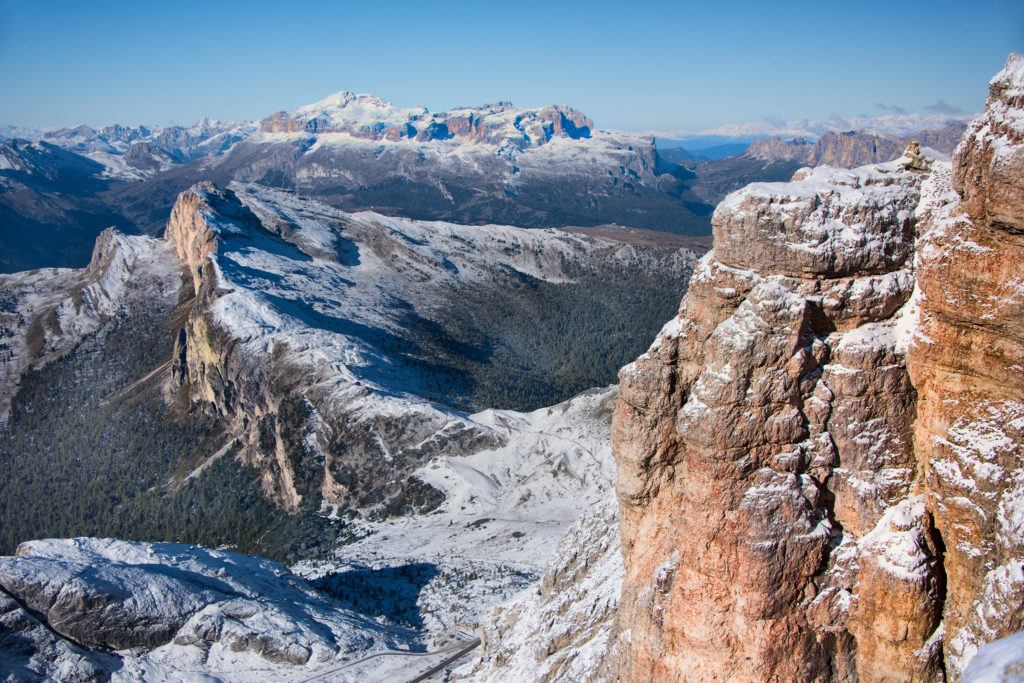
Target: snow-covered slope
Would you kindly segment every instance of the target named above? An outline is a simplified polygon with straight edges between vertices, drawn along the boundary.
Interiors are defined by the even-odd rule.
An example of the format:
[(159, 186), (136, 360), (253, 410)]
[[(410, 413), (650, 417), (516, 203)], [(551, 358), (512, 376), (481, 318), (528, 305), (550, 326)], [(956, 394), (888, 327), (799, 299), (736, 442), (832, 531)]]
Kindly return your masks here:
[(23, 374), (31, 367), (39, 367), (69, 350), (123, 307), (137, 305), (141, 298), (159, 298), (169, 307), (176, 301), (180, 282), (180, 267), (168, 245), (160, 241), (144, 237), (130, 237), (108, 229), (97, 240), (90, 265), (83, 270), (61, 269), (44, 269), (0, 276), (0, 362), (0, 425), (6, 422), (9, 405)]
[(196, 673), (215, 673), (218, 680), (265, 680), (270, 676), (298, 681), (320, 669), (375, 651), (408, 647), (416, 642), (415, 634), (394, 625), (386, 626), (347, 610), (276, 563), (233, 553), (171, 543), (145, 544), (106, 539), (74, 539), (35, 541), (21, 545), (17, 556), (0, 558), (0, 597), (13, 600), (57, 636), (52, 646), (58, 650), (52, 662), (4, 643), (0, 658), (44, 677), (75, 679), (74, 672), (92, 667), (113, 673), (113, 681), (178, 680)]
[[(192, 275), (197, 301), (178, 343), (175, 375), (197, 403), (214, 408), (244, 445), (247, 459), (265, 471), (264, 488), (291, 510), (314, 494), (330, 504), (394, 515), (410, 504), (420, 511), (437, 507), (438, 489), (420, 478), (416, 495), (399, 485), (418, 467), (436, 455), (460, 455), (504, 443), (508, 437), (500, 413), (474, 419), (456, 409), (467, 404), (472, 368), (507, 357), (520, 367), (543, 361), (548, 352), (533, 356), (529, 340), (503, 322), (524, 298), (514, 292), (543, 282), (569, 285), (587, 272), (615, 276), (616, 271), (652, 269), (669, 277), (686, 276), (693, 261), (692, 252), (638, 247), (560, 231), (420, 222), (368, 213), (347, 214), (320, 203), (262, 187), (235, 185), (225, 193), (205, 184), (182, 194), (168, 225), (167, 237)], [(589, 294), (582, 289), (574, 304), (583, 312)]]
[[(590, 570), (580, 556), (560, 554), (540, 585), (545, 611), (572, 609), (582, 591), (604, 591), (606, 613), (571, 616), (570, 621), (591, 617), (587, 639), (593, 641), (571, 670), (580, 670), (604, 646), (621, 565), (615, 531), (614, 470), (609, 447), (610, 412), (618, 392), (610, 388), (588, 392), (563, 404), (529, 413), (487, 411), (474, 417), (502, 432), (506, 445), (458, 457), (437, 457), (416, 474), (436, 480), (450, 498), (432, 514), (353, 524), (347, 530), (354, 541), (337, 547), (328, 558), (300, 563), (291, 570), (268, 560), (181, 544), (152, 544), (85, 538), (23, 543), (16, 557), (0, 558), (0, 623), (19, 634), (20, 641), (0, 640), (0, 659), (8, 670), (26, 676), (88, 681), (111, 673), (113, 681), (160, 681), (210, 675), (221, 681), (302, 680), (321, 675), (334, 680), (405, 680), (445, 657), (494, 605), (529, 587), (558, 545), (570, 522), (597, 502), (602, 512), (575, 526), (569, 539), (594, 538), (592, 556), (601, 560)], [(509, 644), (539, 628), (536, 622), (525, 622)], [(532, 588), (516, 600), (518, 611), (531, 603)], [(402, 656), (427, 648), (438, 652), (429, 658)], [(591, 578), (577, 583), (581, 571)]]
[(1024, 677), (1024, 633), (1018, 633), (989, 643), (980, 648), (962, 674), (961, 683), (1019, 683)]
[(588, 508), (557, 542), (557, 550), (548, 562), (540, 581), (486, 615), (481, 624), (483, 644), (475, 660), (456, 671), (454, 679), (498, 683), (506, 681), (594, 681), (611, 679), (606, 658), (612, 635), (623, 575), (623, 568), (620, 544), (618, 503), (609, 491), (604, 499)]
[(609, 446), (611, 413), (617, 396), (615, 387), (586, 392), (564, 403), (529, 413), (486, 411), (469, 419), (491, 425), (502, 434), (503, 445), (462, 455), (434, 458), (412, 475), (444, 492), (445, 500), (429, 514), (404, 516), (384, 521), (358, 521), (347, 527), (354, 540), (335, 549), (329, 559), (302, 562), (294, 570), (308, 577), (340, 575), (369, 568), (416, 566), (433, 568), (415, 600), (428, 637), (435, 642), (454, 629), (475, 627), (482, 612), (525, 587), (539, 575), (567, 528), (582, 513), (608, 500), (616, 478)]

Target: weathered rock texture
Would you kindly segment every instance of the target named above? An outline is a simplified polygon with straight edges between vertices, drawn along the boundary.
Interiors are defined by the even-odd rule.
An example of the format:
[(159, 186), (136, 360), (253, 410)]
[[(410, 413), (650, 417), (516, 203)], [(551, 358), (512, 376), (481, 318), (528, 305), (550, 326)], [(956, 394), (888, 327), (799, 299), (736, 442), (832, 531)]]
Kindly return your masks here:
[(956, 674), (963, 670), (981, 644), (1024, 629), (1024, 393), (1024, 110), (1024, 57), (1015, 54), (991, 84), (986, 113), (972, 124), (953, 161), (952, 186), (963, 201), (931, 209), (929, 225), (919, 247), (917, 277), (923, 296), (921, 328), (909, 359), (911, 377), (920, 394), (914, 444), (924, 477), (929, 506), (946, 547), (945, 568), (950, 582), (944, 614), (947, 667)]
[(1024, 452), (1024, 324), (1024, 198), (1023, 148), (1024, 58), (1016, 55), (993, 81), (986, 116), (973, 124), (952, 165), (923, 158), (914, 144), (896, 162), (846, 171), (800, 171), (791, 183), (752, 185), (726, 198), (713, 217), (715, 249), (699, 263), (678, 317), (667, 325), (646, 355), (624, 369), (612, 437), (618, 467), (625, 576), (618, 620), (618, 676), (625, 681), (896, 681), (956, 679), (980, 644), (1021, 629), (1024, 588)]

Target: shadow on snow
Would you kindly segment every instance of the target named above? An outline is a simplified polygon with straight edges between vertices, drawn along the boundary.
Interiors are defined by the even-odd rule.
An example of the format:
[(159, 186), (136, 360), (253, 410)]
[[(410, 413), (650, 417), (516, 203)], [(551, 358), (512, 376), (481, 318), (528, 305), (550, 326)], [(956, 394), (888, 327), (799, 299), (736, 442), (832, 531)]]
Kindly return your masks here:
[(345, 607), (365, 615), (380, 616), (415, 629), (423, 629), (425, 625), (417, 603), (421, 590), (440, 572), (436, 565), (428, 563), (412, 563), (404, 565), (374, 569), (367, 567), (356, 567), (324, 576), (311, 583), (315, 588), (332, 596)]

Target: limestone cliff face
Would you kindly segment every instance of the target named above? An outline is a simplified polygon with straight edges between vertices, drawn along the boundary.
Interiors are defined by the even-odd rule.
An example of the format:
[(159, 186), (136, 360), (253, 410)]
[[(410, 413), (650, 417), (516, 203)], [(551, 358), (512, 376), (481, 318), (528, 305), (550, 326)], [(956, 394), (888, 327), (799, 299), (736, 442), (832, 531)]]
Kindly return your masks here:
[(1021, 629), (1024, 588), (1024, 471), (1021, 467), (1024, 421), (1024, 341), (1022, 128), (1024, 59), (1015, 55), (994, 82), (986, 116), (974, 124), (951, 165), (924, 159), (913, 145), (897, 161), (846, 171), (800, 171), (791, 183), (752, 185), (726, 198), (713, 217), (715, 248), (699, 263), (678, 317), (667, 325), (646, 355), (624, 369), (612, 436), (618, 468), (625, 572), (616, 639), (619, 678), (630, 681), (712, 680), (895, 681), (956, 679), (980, 644)]
[(212, 184), (206, 183), (184, 193), (179, 197), (172, 209), (165, 233), (165, 240), (173, 246), (176, 254), (191, 276), (194, 291), (197, 296), (204, 280), (203, 269), (207, 263), (209, 254), (216, 253), (217, 245), (216, 234), (208, 223), (215, 210), (209, 205), (210, 197), (218, 197)]
[[(613, 446), (618, 464), (626, 573), (620, 610), (620, 674), (624, 680), (821, 680), (852, 675), (857, 660), (852, 592), (860, 577), (902, 561), (884, 541), (868, 553), (856, 543), (881, 523), (891, 525), (890, 508), (908, 496), (914, 473), (909, 434), (914, 396), (903, 362), (904, 343), (897, 323), (912, 295), (913, 211), (924, 175), (920, 158), (909, 155), (888, 165), (845, 172), (814, 171), (787, 185), (756, 185), (730, 196), (714, 215), (715, 250), (700, 263), (677, 319), (668, 325), (650, 351), (621, 374), (621, 398), (613, 427)], [(914, 540), (930, 538), (926, 518), (903, 509), (899, 520)], [(879, 595), (870, 608), (899, 624), (888, 595)], [(937, 587), (924, 581), (914, 592), (928, 603)], [(930, 631), (908, 645), (921, 648)]]
[(928, 227), (918, 251), (917, 276), (923, 295), (921, 329), (909, 358), (911, 375), (920, 395), (914, 442), (924, 475), (929, 506), (946, 546), (945, 567), (950, 582), (944, 615), (947, 665), (952, 672), (962, 672), (980, 645), (1024, 629), (1024, 346), (1024, 119), (1024, 56), (1014, 55), (991, 84), (986, 114), (974, 122), (954, 156), (951, 194), (946, 178), (935, 178), (936, 192), (949, 192), (953, 201), (930, 209)]

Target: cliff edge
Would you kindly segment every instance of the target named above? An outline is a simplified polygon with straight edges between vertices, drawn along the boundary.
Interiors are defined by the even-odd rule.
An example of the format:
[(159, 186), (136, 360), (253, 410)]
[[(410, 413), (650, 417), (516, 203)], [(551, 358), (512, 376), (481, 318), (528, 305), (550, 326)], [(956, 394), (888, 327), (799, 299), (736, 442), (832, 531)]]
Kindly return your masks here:
[(754, 184), (727, 197), (713, 216), (715, 249), (699, 262), (678, 317), (666, 325), (649, 351), (624, 369), (611, 438), (618, 468), (625, 572), (615, 644), (621, 680), (957, 680), (980, 645), (1022, 629), (1024, 582), (1024, 403), (1022, 392), (1024, 321), (1024, 57), (1014, 54), (991, 84), (986, 113), (972, 124), (951, 165), (924, 157), (913, 144), (897, 161), (845, 171), (826, 168), (799, 171), (791, 183)]

